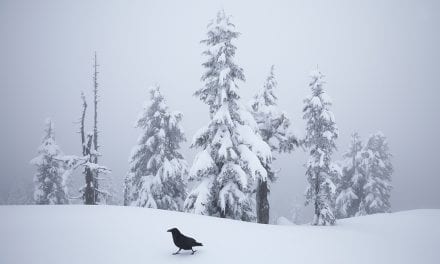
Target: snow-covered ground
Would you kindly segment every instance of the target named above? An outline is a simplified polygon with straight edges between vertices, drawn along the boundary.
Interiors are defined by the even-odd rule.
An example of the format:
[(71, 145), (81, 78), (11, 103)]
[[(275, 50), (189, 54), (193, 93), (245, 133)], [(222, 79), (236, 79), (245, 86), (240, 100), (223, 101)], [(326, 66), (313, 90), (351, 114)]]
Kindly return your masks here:
[[(182, 213), (140, 208), (100, 206), (72, 206), (0, 206), (0, 263), (4, 264), (73, 263), (77, 264), (94, 263), (116, 263), (120, 264), (147, 263), (276, 263), (339, 263), (399, 263), (440, 263), (440, 210), (418, 210), (353, 218), (339, 221), (336, 226), (319, 227), (306, 225), (298, 226), (280, 226), (262, 225)], [(171, 227), (178, 227), (184, 234), (192, 236), (204, 244), (194, 256), (186, 252), (179, 255), (171, 255), (176, 249), (172, 242), (171, 235), (165, 231)]]

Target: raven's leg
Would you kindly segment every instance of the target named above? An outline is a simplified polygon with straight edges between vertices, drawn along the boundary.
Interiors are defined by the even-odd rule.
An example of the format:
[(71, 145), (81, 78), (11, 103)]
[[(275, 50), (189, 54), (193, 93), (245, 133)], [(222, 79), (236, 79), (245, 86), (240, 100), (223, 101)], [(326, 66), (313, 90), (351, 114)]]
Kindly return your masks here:
[(180, 254), (178, 253), (182, 250), (181, 249), (180, 247), (179, 250), (177, 252), (173, 253), (173, 255)]
[(193, 255), (196, 251), (197, 250), (193, 250), (191, 247), (192, 252), (191, 255)]

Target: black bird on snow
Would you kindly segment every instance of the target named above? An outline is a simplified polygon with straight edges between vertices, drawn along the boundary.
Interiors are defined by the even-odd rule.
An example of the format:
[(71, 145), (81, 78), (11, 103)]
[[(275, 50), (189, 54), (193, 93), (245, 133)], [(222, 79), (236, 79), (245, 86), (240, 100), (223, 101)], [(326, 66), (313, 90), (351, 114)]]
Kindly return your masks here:
[(171, 232), (172, 234), (174, 244), (180, 249), (172, 255), (178, 254), (182, 249), (185, 250), (192, 250), (193, 255), (196, 251), (192, 249), (192, 247), (201, 246), (203, 246), (202, 243), (197, 242), (194, 238), (188, 237), (184, 235), (176, 228), (172, 228), (168, 230), (167, 231), (167, 232)]

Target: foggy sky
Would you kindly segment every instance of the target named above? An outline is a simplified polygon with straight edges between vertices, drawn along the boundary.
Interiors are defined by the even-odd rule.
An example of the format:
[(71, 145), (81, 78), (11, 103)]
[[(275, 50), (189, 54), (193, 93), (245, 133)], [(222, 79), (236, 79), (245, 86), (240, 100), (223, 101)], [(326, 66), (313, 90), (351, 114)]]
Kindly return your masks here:
[[(98, 80), (100, 87), (99, 122), (102, 163), (111, 169), (115, 188), (122, 192), (122, 180), (128, 169), (128, 157), (141, 131), (134, 128), (136, 117), (148, 95), (147, 87), (159, 83), (170, 108), (184, 113), (183, 125), (188, 141), (181, 150), (190, 164), (196, 152), (187, 148), (194, 133), (208, 121), (208, 107), (191, 94), (201, 86), (203, 44), (198, 43), (205, 37), (207, 24), (221, 7), (230, 15), (242, 35), (235, 43), (238, 47), (236, 61), (244, 70), (247, 81), (239, 86), (244, 103), (262, 87), (271, 65), (275, 64), (280, 108), (288, 113), (295, 131), (302, 133), (304, 126), (302, 115), (303, 99), (310, 94), (308, 72), (318, 66), (326, 76), (326, 90), (334, 102), (333, 111), (341, 134), (337, 142), (339, 151), (333, 158), (339, 159), (348, 146), (350, 133), (357, 130), (364, 140), (372, 133), (381, 130), (388, 138), (395, 170), (393, 176), (392, 207), (394, 211), (418, 208), (440, 208), (438, 161), (440, 126), (439, 122), (440, 30), (440, 1), (264, 1), (123, 1), (0, 1), (0, 157), (0, 194), (4, 194), (19, 184), (31, 182), (35, 170), (28, 161), (36, 155), (43, 133), (45, 117), (51, 117), (55, 123), (56, 140), (65, 154), (80, 154), (79, 120), (81, 108), (80, 92), (84, 91), (91, 101), (93, 52), (97, 51), (100, 66)], [(281, 168), (278, 181), (271, 187), (272, 215), (287, 215), (294, 202), (302, 202), (306, 181), (304, 164), (308, 156), (300, 149), (290, 154), (279, 156), (275, 167)], [(88, 112), (90, 131), (92, 114)]]

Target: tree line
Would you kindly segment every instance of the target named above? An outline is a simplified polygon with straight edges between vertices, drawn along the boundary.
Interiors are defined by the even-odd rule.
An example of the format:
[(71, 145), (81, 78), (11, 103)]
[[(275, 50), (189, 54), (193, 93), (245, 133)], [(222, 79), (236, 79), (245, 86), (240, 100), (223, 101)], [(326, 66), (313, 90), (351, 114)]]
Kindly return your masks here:
[[(336, 150), (336, 143), (339, 133), (331, 108), (332, 104), (325, 90), (325, 76), (317, 69), (311, 72), (309, 85), (311, 93), (304, 101), (303, 118), (306, 123), (305, 136), (300, 138), (291, 132), (291, 123), (286, 113), (278, 109), (277, 84), (273, 65), (261, 90), (248, 103), (243, 104), (238, 87), (246, 80), (243, 69), (233, 61), (237, 48), (233, 42), (240, 34), (224, 11), (219, 11), (216, 16), (208, 25), (207, 37), (200, 42), (205, 45), (202, 81), (204, 85), (193, 94), (208, 106), (210, 121), (193, 136), (191, 147), (199, 150), (190, 167), (180, 152), (180, 146), (186, 139), (181, 123), (184, 114), (169, 109), (158, 85), (149, 89), (149, 99), (138, 118), (136, 127), (142, 132), (130, 156), (129, 170), (124, 180), (124, 205), (173, 210), (261, 223), (269, 223), (270, 204), (268, 198), (270, 187), (277, 179), (277, 169), (272, 165), (278, 153), (289, 153), (300, 148), (306, 149), (309, 155), (305, 173), (308, 185), (305, 195), (307, 205), (312, 205), (314, 209), (313, 225), (331, 225), (339, 218), (390, 211), (391, 176), (393, 171), (388, 145), (385, 136), (379, 132), (371, 135), (364, 145), (357, 133), (353, 133), (349, 147), (342, 161), (333, 161), (332, 156)], [(48, 119), (39, 155), (31, 161), (36, 167), (34, 199), (36, 204), (67, 204), (71, 198), (68, 194), (66, 181), (75, 169), (82, 168), (86, 184), (80, 190), (85, 204), (106, 204), (112, 195), (105, 183), (106, 175), (110, 170), (98, 163), (98, 102), (97, 61), (95, 53), (93, 97), (94, 113), (93, 132), (85, 134), (84, 122), (87, 108), (86, 97), (82, 95), (82, 111), (80, 126), (82, 156), (66, 156), (55, 143), (53, 123)]]

